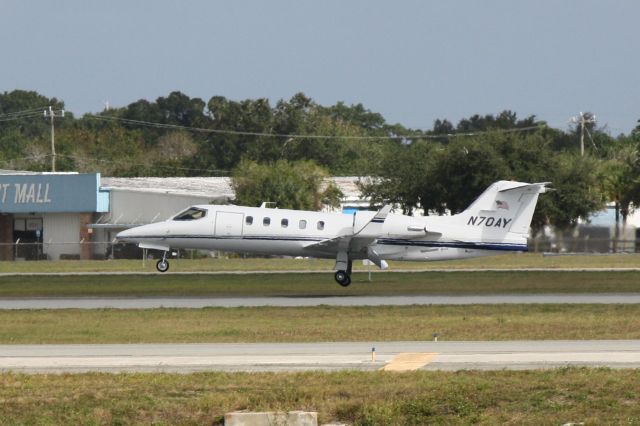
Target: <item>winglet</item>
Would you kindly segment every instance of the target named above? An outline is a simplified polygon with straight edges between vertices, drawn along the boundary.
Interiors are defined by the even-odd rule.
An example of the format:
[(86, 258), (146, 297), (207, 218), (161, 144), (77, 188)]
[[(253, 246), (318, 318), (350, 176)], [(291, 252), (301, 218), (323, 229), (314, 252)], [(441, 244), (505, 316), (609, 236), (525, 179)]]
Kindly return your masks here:
[(352, 235), (355, 236), (362, 234), (366, 229), (366, 234), (378, 235), (382, 225), (385, 221), (392, 208), (391, 205), (385, 205), (376, 213), (372, 219), (368, 222), (359, 230)]
[(371, 221), (371, 222), (376, 223), (383, 223), (386, 219), (387, 215), (390, 213), (392, 206), (390, 205), (385, 205), (378, 211)]

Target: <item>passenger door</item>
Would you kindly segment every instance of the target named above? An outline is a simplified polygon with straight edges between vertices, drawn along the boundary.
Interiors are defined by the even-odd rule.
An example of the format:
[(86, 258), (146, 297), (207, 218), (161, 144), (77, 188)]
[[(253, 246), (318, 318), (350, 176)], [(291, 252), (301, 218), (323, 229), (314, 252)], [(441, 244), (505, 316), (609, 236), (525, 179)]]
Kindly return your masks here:
[(216, 215), (214, 235), (218, 237), (233, 237), (242, 236), (244, 214), (242, 213), (217, 211)]

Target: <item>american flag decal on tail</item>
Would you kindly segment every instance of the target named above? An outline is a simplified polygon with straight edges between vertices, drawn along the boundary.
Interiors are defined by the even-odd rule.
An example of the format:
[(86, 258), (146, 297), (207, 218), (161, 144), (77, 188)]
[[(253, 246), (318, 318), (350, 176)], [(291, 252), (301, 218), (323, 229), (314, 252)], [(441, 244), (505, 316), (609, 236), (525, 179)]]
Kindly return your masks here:
[(496, 200), (497, 207), (498, 209), (502, 209), (509, 210), (509, 206), (507, 202), (499, 200)]

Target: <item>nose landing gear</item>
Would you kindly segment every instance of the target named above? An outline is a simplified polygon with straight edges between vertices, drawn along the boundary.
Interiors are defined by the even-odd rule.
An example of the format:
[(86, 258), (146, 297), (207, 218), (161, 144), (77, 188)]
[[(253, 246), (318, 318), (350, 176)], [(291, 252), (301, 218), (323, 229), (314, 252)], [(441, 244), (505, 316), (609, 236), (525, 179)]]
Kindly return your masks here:
[(169, 270), (169, 263), (167, 259), (166, 260), (167, 255), (167, 251), (163, 252), (163, 257), (156, 263), (156, 267), (159, 272), (163, 273)]

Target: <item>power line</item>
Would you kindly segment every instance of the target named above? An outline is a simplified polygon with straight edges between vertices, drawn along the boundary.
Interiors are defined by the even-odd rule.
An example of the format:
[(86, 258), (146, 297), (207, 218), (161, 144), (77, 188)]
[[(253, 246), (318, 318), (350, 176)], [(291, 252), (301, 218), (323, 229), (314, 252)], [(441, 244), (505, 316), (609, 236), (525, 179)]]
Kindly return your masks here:
[(42, 117), (42, 112), (31, 112), (33, 113), (28, 113), (20, 115), (16, 115), (7, 117), (4, 117), (0, 116), (0, 122), (5, 122), (18, 120), (31, 118), (38, 117)]
[(43, 107), (30, 109), (29, 109), (13, 112), (4, 113), (0, 113), (0, 119), (5, 118), (9, 118), (27, 116), (25, 115), (31, 116), (40, 112), (40, 114), (42, 110), (46, 108), (46, 106)]
[(118, 122), (126, 124), (163, 129), (170, 129), (190, 131), (205, 133), (247, 136), (272, 137), (277, 137), (295, 139), (338, 139), (361, 140), (389, 139), (398, 140), (423, 139), (434, 139), (475, 136), (484, 134), (495, 133), (510, 133), (521, 132), (545, 128), (545, 125), (540, 125), (509, 129), (499, 129), (487, 131), (442, 134), (436, 135), (415, 134), (399, 135), (373, 136), (348, 136), (309, 134), (284, 134), (261, 132), (254, 132), (230, 130), (211, 129), (160, 123), (106, 116), (100, 116), (90, 115), (89, 118), (110, 122)]
[(65, 116), (65, 112), (64, 109), (60, 110), (55, 110), (49, 105), (48, 110), (44, 110), (44, 118), (50, 118), (51, 134), (51, 171), (55, 173), (56, 158), (55, 143), (55, 139), (54, 118), (61, 118)]
[[(208, 168), (193, 168), (172, 166), (166, 165), (167, 166), (153, 164), (152, 168), (160, 168), (176, 170), (193, 171), (205, 172), (222, 173), (230, 174), (230, 170), (224, 170)], [(92, 161), (101, 163), (116, 164), (121, 164), (125, 163), (124, 161), (108, 160), (104, 159), (100, 159), (93, 157), (82, 156), (76, 155), (69, 155), (57, 154), (58, 157), (70, 158), (77, 161)], [(151, 167), (147, 164), (139, 163), (126, 163), (127, 166), (132, 166)], [(51, 155), (45, 155), (45, 157), (49, 157)]]
[[(205, 172), (221, 174), (230, 174), (230, 170), (226, 170), (207, 168), (193, 168), (164, 165), (159, 165), (153, 164), (152, 168), (200, 172)], [(68, 158), (77, 161), (91, 161), (99, 163), (114, 164), (123, 164), (126, 162), (122, 161), (100, 159), (93, 157), (74, 155), (55, 154), (57, 157)], [(0, 164), (11, 164), (17, 161), (28, 161), (32, 160), (42, 162), (48, 158), (52, 158), (52, 154), (42, 154), (44, 155), (39, 155), (20, 157), (8, 159), (0, 160)], [(131, 167), (135, 166), (150, 167), (148, 164), (138, 163), (128, 163), (127, 161), (126, 166)]]
[[(522, 132), (539, 129), (546, 127), (545, 125), (539, 125), (508, 129), (499, 129), (484, 131), (457, 133), (452, 133), (433, 135), (422, 134), (390, 135), (380, 135), (376, 136), (366, 135), (346, 135), (342, 136), (336, 135), (304, 134), (283, 134), (263, 132), (257, 132), (203, 128), (137, 120), (108, 116), (87, 115), (86, 117), (97, 120), (112, 122), (117, 122), (130, 125), (163, 129), (169, 129), (189, 131), (214, 134), (243, 136), (276, 137), (296, 139), (326, 139), (369, 140), (382, 139), (399, 140), (422, 139), (439, 139), (444, 138), (467, 137), (491, 133), (509, 133)], [(0, 122), (12, 121), (22, 119), (32, 118), (42, 116), (39, 112), (44, 108), (35, 108), (16, 112), (0, 114)]]
[(590, 137), (593, 145), (593, 140), (591, 137), (591, 135), (585, 127), (586, 124), (594, 124), (596, 121), (596, 117), (592, 114), (580, 112), (579, 117), (572, 117), (571, 121), (575, 123), (579, 123), (580, 127), (580, 144), (581, 156), (584, 156), (585, 149), (584, 146), (584, 134), (586, 130)]
[(8, 112), (0, 114), (0, 116), (10, 115), (21, 114), (27, 112), (33, 112), (42, 111), (42, 109), (47, 107), (49, 105), (45, 106), (34, 108), (18, 111), (12, 112)]

